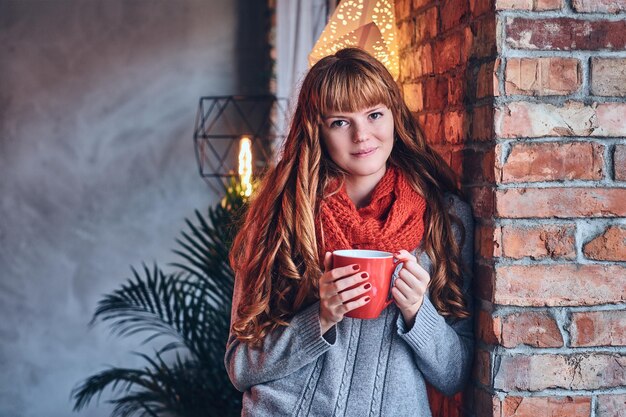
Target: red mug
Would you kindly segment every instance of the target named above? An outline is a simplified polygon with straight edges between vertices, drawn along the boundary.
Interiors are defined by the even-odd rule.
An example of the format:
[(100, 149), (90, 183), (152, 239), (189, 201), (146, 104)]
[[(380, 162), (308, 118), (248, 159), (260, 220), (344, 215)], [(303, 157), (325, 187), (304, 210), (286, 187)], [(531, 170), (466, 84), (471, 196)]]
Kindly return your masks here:
[[(349, 250), (339, 250), (332, 252), (333, 268), (358, 264), (360, 268), (359, 272), (367, 272), (369, 275), (369, 282), (372, 286), (366, 295), (372, 298), (368, 303), (345, 314), (346, 317), (362, 319), (374, 319), (378, 318), (383, 310), (393, 302), (391, 290), (400, 271), (403, 265), (403, 262), (394, 263), (393, 253), (373, 250), (351, 249)], [(351, 289), (357, 287), (360, 283), (347, 289)]]

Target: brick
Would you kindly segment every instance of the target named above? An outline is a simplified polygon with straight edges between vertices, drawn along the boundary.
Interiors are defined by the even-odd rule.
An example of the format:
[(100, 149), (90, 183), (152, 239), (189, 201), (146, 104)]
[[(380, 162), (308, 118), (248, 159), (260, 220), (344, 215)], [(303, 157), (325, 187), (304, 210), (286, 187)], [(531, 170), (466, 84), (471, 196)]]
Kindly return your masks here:
[(462, 148), (452, 154), (452, 158), (461, 168), (458, 172), (461, 179), (462, 183), (467, 184), (493, 183), (495, 179), (494, 164), (495, 153), (493, 148), (487, 149), (482, 149)]
[[(461, 33), (462, 37), (462, 49), (461, 53), (462, 57), (462, 61), (466, 66), (472, 55), (473, 46), (474, 40), (474, 35), (470, 26), (465, 26)], [(465, 68), (462, 69), (465, 70)]]
[[(453, 150), (451, 161), (455, 164), (455, 170), (462, 186), (469, 186), (492, 185), (494, 181), (493, 168), (493, 149), (485, 148), (478, 149), (461, 147)], [(491, 160), (491, 166), (489, 166), (489, 160)], [(492, 179), (488, 180), (490, 176)]]
[(491, 366), (490, 352), (482, 350), (477, 350), (474, 355), (473, 374), (474, 378), (478, 381), (485, 386), (490, 386), (491, 382), (490, 378)]
[(441, 23), (442, 31), (446, 31), (450, 29), (457, 28), (467, 22), (470, 15), (469, 0), (444, 0), (441, 4)]
[(444, 114), (444, 126), (446, 143), (461, 143), (465, 141), (468, 135), (469, 129), (469, 119), (466, 112), (463, 109), (458, 111), (449, 111)]
[(468, 187), (468, 193), (469, 203), (472, 205), (474, 216), (478, 218), (492, 218), (495, 211), (495, 193), (493, 187)]
[(476, 255), (484, 259), (491, 259), (495, 257), (502, 257), (502, 227), (489, 225), (480, 224), (475, 226), (475, 242), (474, 247)]
[(418, 112), (424, 109), (422, 86), (422, 83), (417, 83), (413, 84), (404, 84), (403, 87), (404, 99), (408, 107), (411, 112)]
[(501, 0), (496, 0), (496, 10), (523, 10), (536, 11), (555, 10), (563, 8), (563, 0)]
[(395, 0), (395, 12), (397, 21), (405, 20), (409, 18), (411, 13), (411, 0)]
[(516, 313), (501, 317), (501, 343), (503, 347), (512, 348), (521, 345), (526, 345), (536, 347), (562, 347), (564, 344), (559, 328), (555, 320), (549, 313), (543, 312), (525, 312), (523, 313)]
[(591, 88), (592, 94), (603, 96), (617, 96), (622, 97), (626, 96), (626, 58), (616, 59), (594, 58), (591, 61)]
[(581, 85), (582, 79), (580, 66), (578, 60), (573, 58), (511, 58), (507, 60), (505, 75), (505, 86), (506, 94), (539, 95), (564, 95), (573, 93), (577, 91)]
[(476, 80), (476, 98), (478, 99), (486, 97), (491, 97), (495, 96), (498, 89), (498, 84), (496, 70), (494, 67), (496, 62), (491, 61), (483, 64), (479, 67)]
[(547, 258), (556, 259), (576, 259), (575, 236), (575, 225), (571, 224), (565, 225), (542, 225), (526, 227), (527, 226), (508, 225), (502, 226), (502, 252), (504, 257), (518, 259), (529, 257), (534, 260)]
[(510, 151), (504, 164), (501, 168), (501, 174), (500, 182), (505, 183), (566, 180), (599, 180), (603, 178), (603, 170), (604, 160), (603, 156), (604, 146), (600, 144), (591, 142), (574, 142), (568, 143), (551, 142), (547, 143), (524, 143), (517, 145), (512, 145)]
[(571, 338), (571, 346), (577, 347), (600, 346), (626, 346), (626, 311), (622, 310), (618, 311), (600, 311), (578, 312), (572, 313), (571, 324), (569, 330)]
[(452, 168), (455, 173), (459, 174), (463, 172), (463, 159), (460, 155), (463, 149), (456, 146), (448, 146), (444, 144), (443, 146), (448, 148), (449, 162), (450, 167)]
[(583, 265), (569, 264), (557, 264), (555, 265), (505, 265), (496, 267), (494, 289), (494, 303), (504, 305), (529, 306), (585, 306), (622, 302), (626, 301), (626, 266), (616, 265), (587, 264)]
[(626, 394), (613, 394), (609, 395), (598, 395), (598, 404), (597, 408), (596, 417), (626, 417)]
[(411, 81), (415, 79), (415, 76), (417, 64), (416, 60), (412, 57), (414, 56), (414, 51), (407, 51), (399, 53), (399, 64), (400, 74), (398, 82), (399, 84), (403, 84)]
[(414, 22), (410, 21), (406, 21), (398, 24), (398, 41), (401, 49), (415, 45), (415, 26)]
[(464, 164), (462, 153), (463, 149), (456, 146), (449, 146), (445, 145), (440, 145), (448, 148), (448, 152), (447, 154), (449, 158), (447, 161), (454, 172), (462, 176), (464, 169), (463, 163)]
[(573, 0), (572, 5), (574, 10), (580, 13), (615, 13), (622, 12), (626, 11), (626, 0)]
[[(451, 146), (445, 142), (444, 144), (438, 145), (445, 149), (445, 154), (447, 159), (444, 159), (455, 172), (462, 172), (462, 168), (460, 166), (456, 166), (453, 164), (461, 162), (456, 157), (455, 159), (454, 153), (460, 148), (457, 146)], [(459, 182), (459, 186), (461, 185)]]
[(438, 11), (437, 7), (431, 7), (423, 12), (416, 16), (414, 25), (416, 33), (415, 34), (417, 43), (421, 43), (426, 40), (436, 37), (438, 32), (437, 29), (438, 15)]
[(476, 322), (476, 334), (479, 340), (480, 340), (484, 343), (491, 345), (499, 344), (501, 339), (501, 331), (502, 325), (500, 317), (493, 317), (491, 313), (484, 310), (479, 310), (478, 315), (478, 319)]
[(443, 127), (443, 119), (441, 113), (428, 113), (419, 117), (420, 123), (423, 127), (423, 130), (426, 140), (429, 144), (438, 143), (444, 143), (445, 139)]
[(585, 390), (618, 387), (622, 385), (626, 376), (626, 356), (618, 354), (588, 353), (583, 353), (572, 355), (536, 355), (528, 356), (524, 355), (506, 356), (501, 357), (500, 365), (495, 375), (494, 388), (509, 391), (513, 390), (536, 391), (552, 388), (558, 388), (570, 390)]
[(584, 255), (589, 259), (609, 261), (626, 261), (626, 227), (612, 226), (605, 230), (603, 234), (596, 237), (592, 240), (584, 245), (583, 250)]
[(471, 117), (471, 140), (478, 141), (484, 142), (493, 140), (495, 136), (494, 125), (494, 108), (490, 105), (486, 105), (473, 108), (473, 113)]
[(614, 150), (613, 157), (614, 163), (613, 161), (615, 177), (614, 179), (618, 181), (626, 181), (626, 145), (616, 145)]
[(449, 106), (454, 107), (458, 107), (463, 105), (463, 102), (466, 95), (466, 87), (467, 83), (466, 76), (464, 72), (456, 72), (458, 73), (449, 74), (448, 79), (448, 88), (447, 86), (448, 96), (447, 100)]
[(479, 58), (496, 57), (497, 53), (496, 40), (496, 21), (495, 14), (489, 13), (471, 22), (470, 24), (473, 37), (471, 45), (470, 55), (474, 58)]
[(435, 72), (439, 74), (445, 72), (462, 64), (463, 60), (463, 56), (462, 52), (463, 46), (463, 37), (461, 33), (457, 32), (448, 35), (435, 46), (438, 52), (435, 56)]
[(496, 10), (533, 10), (533, 0), (495, 0)]
[(473, 17), (475, 18), (493, 10), (493, 0), (470, 0), (470, 9)]
[(587, 20), (568, 18), (541, 19), (509, 18), (506, 22), (506, 42), (511, 47), (520, 49), (541, 50), (596, 50), (603, 49), (615, 51), (625, 50), (626, 46), (626, 20), (611, 21), (605, 20)]
[(431, 148), (439, 154), (446, 163), (450, 165), (453, 170), (457, 169), (456, 168), (452, 166), (451, 153), (451, 147), (445, 144), (445, 142), (440, 143), (436, 144), (431, 144)]
[[(596, 114), (598, 125), (601, 131), (606, 132), (606, 136), (624, 136), (626, 131), (626, 121), (624, 117), (626, 114), (626, 103), (607, 103), (597, 105)], [(599, 133), (594, 130), (594, 135)]]
[(415, 79), (424, 75), (432, 74), (434, 72), (433, 67), (433, 63), (432, 46), (429, 44), (423, 44), (425, 45), (418, 46), (413, 52), (409, 53), (406, 59), (401, 61), (412, 61), (413, 65), (410, 67), (413, 71), (409, 74), (411, 79)]
[(433, 0), (413, 0), (413, 9), (414, 11), (431, 4), (433, 3)]
[(423, 81), (424, 97), (424, 109), (427, 110), (442, 111), (448, 104), (447, 100), (448, 98), (448, 81), (446, 77), (438, 76), (429, 76)]
[(533, 10), (535, 11), (558, 10), (563, 8), (563, 4), (564, 4), (563, 0), (535, 0), (535, 2)]
[(626, 188), (583, 188), (551, 187), (549, 188), (521, 188), (498, 190), (496, 194), (496, 209), (499, 217), (510, 218), (522, 218), (531, 217), (542, 218), (555, 217), (559, 218), (580, 217), (626, 217)]
[(502, 414), (498, 417), (536, 417), (540, 416), (559, 417), (589, 417), (591, 410), (591, 398), (579, 396), (573, 397), (525, 397), (507, 396), (502, 403)]
[(494, 120), (496, 135), (503, 138), (530, 137), (563, 136), (626, 136), (626, 103), (607, 103), (586, 105), (579, 102), (569, 101), (560, 106), (544, 103), (515, 102), (496, 108)]

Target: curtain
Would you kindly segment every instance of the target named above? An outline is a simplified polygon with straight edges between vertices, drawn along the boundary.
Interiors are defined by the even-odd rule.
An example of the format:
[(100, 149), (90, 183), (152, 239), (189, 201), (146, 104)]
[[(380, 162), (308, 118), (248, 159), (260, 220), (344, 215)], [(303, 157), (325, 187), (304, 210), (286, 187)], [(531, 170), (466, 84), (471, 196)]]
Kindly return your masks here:
[[(276, 97), (288, 98), (289, 107), (286, 113), (289, 120), (295, 106), (300, 85), (308, 69), (308, 56), (326, 24), (336, 5), (336, 0), (277, 0), (276, 9)], [(277, 121), (279, 129), (286, 133), (288, 120)], [(282, 144), (277, 144), (279, 149)]]

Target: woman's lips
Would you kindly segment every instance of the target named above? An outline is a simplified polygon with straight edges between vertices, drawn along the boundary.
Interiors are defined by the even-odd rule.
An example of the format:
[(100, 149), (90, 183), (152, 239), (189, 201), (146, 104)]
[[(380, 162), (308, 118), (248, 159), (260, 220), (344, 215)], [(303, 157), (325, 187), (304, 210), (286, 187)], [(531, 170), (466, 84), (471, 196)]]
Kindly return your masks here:
[(378, 148), (374, 147), (375, 148), (370, 148), (370, 149), (360, 153), (354, 153), (352, 154), (353, 156), (358, 158), (367, 157), (371, 155), (376, 152)]

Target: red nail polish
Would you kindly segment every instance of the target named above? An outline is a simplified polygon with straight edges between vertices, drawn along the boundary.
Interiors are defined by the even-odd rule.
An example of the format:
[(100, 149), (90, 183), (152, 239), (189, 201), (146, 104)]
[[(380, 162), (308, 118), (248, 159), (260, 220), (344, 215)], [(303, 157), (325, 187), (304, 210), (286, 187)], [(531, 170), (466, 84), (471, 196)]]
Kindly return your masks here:
[(371, 301), (370, 300), (370, 297), (365, 297), (364, 301), (367, 302)]
[(353, 268), (355, 270), (359, 270), (360, 268), (361, 267), (357, 264), (358, 265), (354, 265)]
[(369, 284), (367, 284), (363, 287), (366, 289), (370, 289), (371, 288), (371, 284), (367, 283)]
[(361, 278), (365, 279), (369, 276), (368, 275), (367, 273), (363, 273), (359, 276), (361, 276)]

